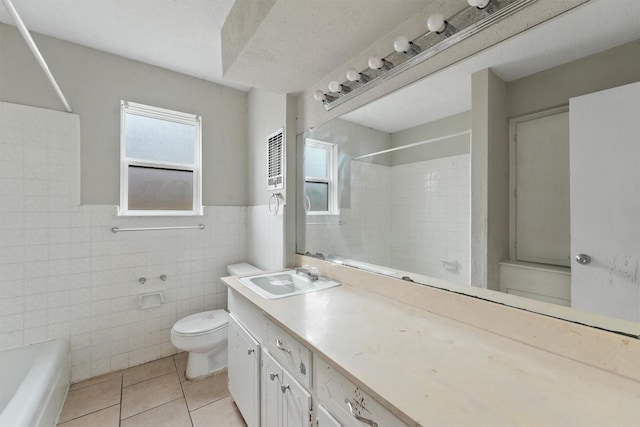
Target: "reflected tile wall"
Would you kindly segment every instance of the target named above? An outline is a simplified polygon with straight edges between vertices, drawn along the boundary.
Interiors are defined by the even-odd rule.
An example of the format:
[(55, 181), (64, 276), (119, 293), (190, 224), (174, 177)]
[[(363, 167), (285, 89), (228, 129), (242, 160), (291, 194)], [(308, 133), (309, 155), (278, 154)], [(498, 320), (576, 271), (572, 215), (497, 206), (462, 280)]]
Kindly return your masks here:
[[(205, 215), (197, 218), (117, 218), (115, 206), (79, 206), (79, 120), (78, 115), (0, 102), (0, 349), (61, 337), (70, 338), (72, 377), (74, 382), (170, 355), (176, 352), (170, 342), (170, 329), (177, 319), (198, 311), (226, 307), (226, 289), (217, 278), (226, 275), (226, 265), (244, 260), (246, 256), (246, 207), (205, 207)], [(205, 224), (205, 230), (179, 230), (111, 233), (112, 228), (194, 225)], [(138, 310), (137, 294), (157, 290), (164, 292), (165, 304), (158, 308)], [(148, 278), (144, 286), (138, 282), (139, 276)], [(162, 273), (167, 275), (167, 281), (160, 281)]]
[[(306, 251), (337, 255), (444, 279), (461, 284), (469, 284), (470, 276), (470, 154), (461, 155), (391, 167), (357, 161), (352, 161), (351, 198), (351, 208), (341, 208), (339, 216), (307, 216)], [(443, 264), (443, 260), (450, 262), (453, 268), (447, 269)]]
[[(469, 284), (470, 276), (470, 154), (460, 155), (391, 167), (391, 177), (392, 187), (390, 199), (393, 207), (391, 252), (393, 264), (397, 268), (444, 279), (461, 284)], [(450, 269), (445, 268), (443, 260), (449, 262)]]

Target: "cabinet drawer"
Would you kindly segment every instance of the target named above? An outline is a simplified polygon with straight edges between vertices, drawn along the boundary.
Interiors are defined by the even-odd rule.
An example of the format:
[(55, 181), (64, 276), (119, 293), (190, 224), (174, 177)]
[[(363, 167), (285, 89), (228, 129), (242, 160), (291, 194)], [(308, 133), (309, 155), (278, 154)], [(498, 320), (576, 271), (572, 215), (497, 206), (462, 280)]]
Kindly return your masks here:
[(229, 310), (249, 332), (255, 338), (261, 343), (264, 339), (264, 332), (266, 319), (256, 306), (240, 294), (229, 287), (227, 299)]
[[(314, 370), (317, 381), (316, 387), (318, 395), (318, 400), (344, 427), (361, 427), (365, 426), (392, 427), (409, 427), (390, 411), (337, 371), (322, 359), (317, 356), (314, 362)], [(350, 410), (347, 402), (351, 403), (353, 415)], [(355, 415), (363, 418), (358, 420)]]
[(310, 350), (280, 327), (268, 320), (266, 330), (266, 341), (265, 346), (269, 349), (272, 356), (298, 381), (309, 390), (311, 387), (311, 372), (312, 354)]

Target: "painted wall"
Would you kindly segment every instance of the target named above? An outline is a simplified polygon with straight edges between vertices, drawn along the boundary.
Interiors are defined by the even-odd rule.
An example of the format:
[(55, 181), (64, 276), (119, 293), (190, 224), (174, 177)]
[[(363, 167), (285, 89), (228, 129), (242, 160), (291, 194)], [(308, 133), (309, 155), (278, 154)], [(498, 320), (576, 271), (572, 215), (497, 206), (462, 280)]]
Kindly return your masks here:
[[(204, 216), (196, 218), (118, 218), (115, 205), (78, 206), (80, 183), (79, 179), (80, 119), (79, 115), (7, 103), (0, 103), (0, 349), (62, 337), (70, 339), (72, 376), (74, 382), (170, 355), (176, 352), (170, 342), (170, 329), (177, 319), (199, 311), (226, 307), (226, 287), (217, 280), (226, 273), (226, 265), (244, 260), (246, 252), (246, 208), (233, 206), (206, 206)], [(111, 228), (167, 226), (205, 224), (205, 230), (184, 230), (111, 233)], [(138, 294), (162, 290), (166, 302), (161, 307), (144, 310), (138, 310)], [(138, 282), (140, 277), (147, 277), (145, 285)], [(159, 280), (162, 273), (167, 275), (167, 281)]]
[(640, 81), (640, 39), (587, 57), (564, 65), (507, 83), (508, 109), (509, 117), (515, 117), (564, 105), (568, 105), (570, 98), (635, 82)]
[[(96, 50), (52, 38), (34, 34), (34, 39), (75, 113), (81, 115), (82, 204), (119, 204), (119, 155), (120, 121), (119, 103), (121, 99), (202, 115), (203, 121), (203, 204), (208, 205), (246, 205), (246, 130), (247, 126), (246, 93), (237, 90)], [(0, 23), (0, 99), (10, 102), (59, 110), (64, 108), (16, 28)]]
[[(468, 111), (439, 120), (417, 126), (391, 134), (391, 147), (397, 147), (442, 137), (471, 130), (471, 112)], [(470, 153), (469, 134), (428, 143), (410, 150), (399, 150), (391, 154), (391, 161), (393, 165), (404, 164), (418, 160), (422, 161), (463, 154)]]
[(247, 213), (248, 240), (247, 245), (247, 261), (263, 270), (272, 270), (282, 268), (284, 264), (284, 222), (284, 208), (280, 208), (275, 216), (269, 210), (269, 202), (274, 213), (276, 208), (275, 199), (270, 199), (272, 192), (267, 191), (267, 184), (268, 150), (267, 137), (276, 131), (286, 126), (286, 108), (287, 96), (257, 89), (252, 89), (248, 95), (248, 154), (246, 175), (248, 187), (247, 191), (249, 207)]

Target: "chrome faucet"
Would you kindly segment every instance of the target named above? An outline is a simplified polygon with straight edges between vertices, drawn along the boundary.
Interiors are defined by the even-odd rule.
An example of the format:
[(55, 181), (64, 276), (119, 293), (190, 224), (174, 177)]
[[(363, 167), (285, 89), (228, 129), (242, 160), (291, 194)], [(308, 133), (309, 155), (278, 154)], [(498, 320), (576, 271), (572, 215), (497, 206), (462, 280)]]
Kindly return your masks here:
[(303, 274), (307, 276), (311, 281), (315, 281), (319, 278), (317, 270), (315, 267), (310, 268), (306, 265), (301, 267), (296, 267), (295, 270), (296, 274)]

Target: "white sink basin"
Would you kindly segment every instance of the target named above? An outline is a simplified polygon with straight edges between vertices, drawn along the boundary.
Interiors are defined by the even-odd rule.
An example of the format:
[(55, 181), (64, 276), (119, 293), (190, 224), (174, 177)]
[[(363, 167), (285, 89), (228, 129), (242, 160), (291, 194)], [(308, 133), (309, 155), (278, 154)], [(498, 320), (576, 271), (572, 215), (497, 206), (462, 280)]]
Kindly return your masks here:
[(261, 296), (267, 299), (277, 299), (305, 293), (312, 292), (340, 285), (340, 282), (321, 277), (316, 280), (311, 280), (304, 275), (298, 274), (293, 270), (285, 270), (280, 272), (243, 277), (238, 280), (247, 287)]

